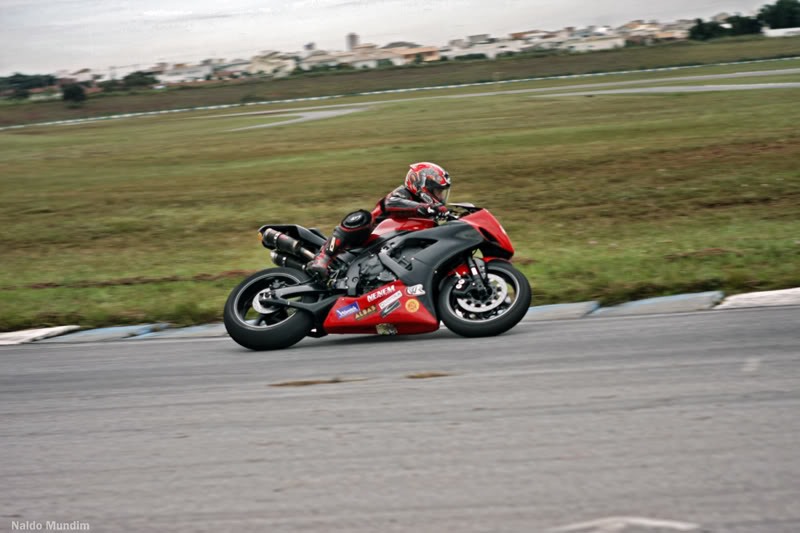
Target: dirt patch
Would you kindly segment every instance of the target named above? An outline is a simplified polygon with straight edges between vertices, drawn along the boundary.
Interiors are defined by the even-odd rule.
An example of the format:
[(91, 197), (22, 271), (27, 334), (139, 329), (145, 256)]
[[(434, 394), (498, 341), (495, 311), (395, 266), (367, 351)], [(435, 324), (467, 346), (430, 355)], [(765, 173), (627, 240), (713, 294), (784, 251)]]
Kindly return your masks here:
[(453, 374), (438, 372), (426, 372), (424, 373), (411, 374), (406, 376), (409, 379), (425, 379), (445, 377), (453, 376)]
[(97, 281), (89, 280), (80, 281), (69, 283), (45, 282), (37, 283), (25, 286), (15, 287), (2, 287), (0, 290), (39, 289), (64, 288), (88, 288), (137, 285), (158, 283), (175, 282), (200, 281), (217, 281), (227, 279), (236, 279), (248, 276), (256, 272), (248, 270), (235, 270), (214, 274), (203, 273), (190, 276), (171, 276), (154, 278), (146, 277), (141, 277), (123, 278)]
[(736, 255), (740, 256), (744, 255), (744, 252), (740, 250), (719, 248), (710, 248), (706, 249), (667, 255), (663, 257), (668, 260), (675, 260), (684, 258), (705, 257), (725, 255)]
[(306, 380), (292, 381), (270, 384), (267, 386), (274, 387), (301, 387), (317, 385), (333, 384), (365, 381), (369, 378), (337, 378), (314, 380)]

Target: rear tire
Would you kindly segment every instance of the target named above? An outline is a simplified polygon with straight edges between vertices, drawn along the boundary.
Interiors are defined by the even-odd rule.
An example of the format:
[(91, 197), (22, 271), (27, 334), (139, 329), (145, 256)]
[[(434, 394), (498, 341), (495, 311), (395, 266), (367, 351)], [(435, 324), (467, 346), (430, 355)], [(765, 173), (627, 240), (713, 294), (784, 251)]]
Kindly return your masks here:
[[(310, 277), (304, 272), (288, 268), (272, 268), (255, 273), (240, 283), (231, 293), (224, 307), (224, 324), (232, 339), (243, 347), (253, 350), (274, 350), (286, 348), (295, 344), (309, 334), (314, 325), (313, 317), (306, 311), (276, 307), (269, 308), (270, 312), (261, 315), (253, 306), (253, 301), (260, 292), (268, 288), (277, 288), (303, 284), (309, 281)], [(304, 296), (300, 300), (304, 302), (314, 301), (314, 296)]]
[(487, 264), (487, 276), (493, 289), (493, 296), (483, 301), (474, 301), (464, 298), (458, 298), (453, 294), (458, 278), (454, 276), (445, 281), (437, 301), (439, 316), (447, 328), (461, 336), (470, 337), (481, 337), (494, 336), (504, 333), (520, 322), (527, 312), (531, 301), (531, 292), (530, 285), (526, 277), (509, 263), (497, 260)]

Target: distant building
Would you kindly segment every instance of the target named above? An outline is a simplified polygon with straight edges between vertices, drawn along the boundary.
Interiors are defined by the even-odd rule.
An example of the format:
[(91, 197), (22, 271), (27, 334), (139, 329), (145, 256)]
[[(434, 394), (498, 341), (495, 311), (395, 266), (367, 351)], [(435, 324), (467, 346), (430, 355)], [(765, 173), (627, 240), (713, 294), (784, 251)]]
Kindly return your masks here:
[(489, 41), (491, 38), (489, 34), (478, 34), (476, 35), (468, 36), (467, 39), (470, 44), (476, 44)]
[(351, 33), (346, 36), (347, 51), (351, 51), (359, 45), (359, 37), (356, 33)]
[(570, 39), (559, 37), (558, 34), (552, 34), (532, 42), (522, 49), (523, 51), (540, 50), (554, 50), (560, 48), (563, 43)]
[(676, 21), (667, 25), (667, 26), (672, 27), (676, 29), (689, 30), (696, 24), (695, 20), (689, 19), (680, 19)]
[(656, 22), (645, 22), (641, 20), (635, 20), (616, 29), (616, 33), (627, 40), (643, 44), (649, 44), (660, 38), (657, 36), (664, 32), (664, 26)]
[(255, 74), (272, 76), (278, 78), (288, 76), (297, 66), (297, 62), (294, 57), (275, 51), (265, 51), (256, 56), (252, 57), (247, 67), (248, 74)]
[(667, 41), (684, 40), (688, 39), (689, 35), (689, 31), (684, 29), (663, 29), (665, 30), (656, 33), (655, 38), (660, 41)]
[(493, 42), (484, 42), (463, 48), (447, 46), (441, 49), (440, 54), (448, 59), (456, 59), (460, 57), (482, 54), (488, 59), (495, 59), (499, 56), (504, 55), (511, 55), (521, 52), (526, 43), (518, 40), (496, 40)]
[(315, 50), (299, 63), (299, 67), (304, 70), (308, 71), (314, 68), (325, 67), (336, 67), (340, 62), (340, 58), (324, 50)]
[(341, 64), (345, 64), (357, 69), (370, 69), (375, 68), (384, 64), (398, 66), (407, 63), (403, 54), (406, 49), (385, 49), (379, 48), (374, 44), (361, 44), (354, 48), (352, 52), (339, 53), (334, 55)]
[(800, 36), (800, 27), (796, 27), (794, 28), (772, 29), (764, 29), (763, 32), (767, 37), (781, 37), (796, 36)]
[(57, 86), (50, 87), (28, 89), (29, 94), (28, 99), (31, 101), (41, 101), (62, 99), (62, 90)]
[(169, 69), (169, 65), (163, 62), (159, 62), (151, 67), (143, 69), (141, 70), (146, 74), (151, 75), (157, 78), (157, 76), (163, 73)]
[(592, 37), (577, 41), (569, 41), (563, 44), (561, 47), (571, 52), (586, 52), (608, 50), (624, 47), (626, 43), (624, 38), (620, 37)]
[(527, 30), (529, 31), (515, 32), (510, 34), (510, 38), (513, 40), (524, 40), (542, 33), (546, 33), (547, 32), (542, 32), (538, 30)]
[(397, 54), (403, 58), (403, 62), (407, 64), (413, 63), (419, 57), (421, 57), (423, 62), (437, 61), (441, 59), (440, 50), (436, 47), (417, 47), (419, 48), (393, 49)]
[(251, 62), (250, 60), (240, 59), (236, 59), (212, 65), (212, 77), (219, 79), (223, 79), (238, 78), (247, 73), (249, 74), (249, 70)]
[(134, 72), (141, 71), (143, 67), (138, 64), (133, 65), (115, 66), (109, 67), (105, 78), (111, 80), (121, 80), (126, 76)]
[(166, 70), (160, 74), (156, 75), (156, 79), (162, 83), (177, 83), (199, 81), (204, 80), (214, 72), (214, 68), (209, 65), (198, 65), (176, 64), (170, 69)]

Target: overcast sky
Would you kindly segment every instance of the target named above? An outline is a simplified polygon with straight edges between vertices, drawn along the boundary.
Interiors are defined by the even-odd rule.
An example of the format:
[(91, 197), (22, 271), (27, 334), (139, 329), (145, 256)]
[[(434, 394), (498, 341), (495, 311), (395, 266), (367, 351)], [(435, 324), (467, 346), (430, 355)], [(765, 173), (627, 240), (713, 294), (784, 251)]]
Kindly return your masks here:
[(247, 58), (262, 50), (298, 51), (304, 43), (315, 42), (319, 48), (344, 49), (346, 33), (358, 33), (362, 41), (383, 45), (395, 40), (410, 40), (421, 44), (442, 45), (449, 40), (472, 34), (487, 33), (500, 36), (516, 31), (535, 29), (555, 30), (565, 26), (618, 25), (633, 19), (655, 19), (669, 21), (681, 18), (709, 17), (722, 11), (751, 14), (768, 1), (735, 0), (325, 0), (0, 0), (0, 76), (15, 72), (43, 73), (84, 68), (103, 69), (110, 66), (140, 65), (147, 68), (156, 62), (194, 61), (210, 57)]

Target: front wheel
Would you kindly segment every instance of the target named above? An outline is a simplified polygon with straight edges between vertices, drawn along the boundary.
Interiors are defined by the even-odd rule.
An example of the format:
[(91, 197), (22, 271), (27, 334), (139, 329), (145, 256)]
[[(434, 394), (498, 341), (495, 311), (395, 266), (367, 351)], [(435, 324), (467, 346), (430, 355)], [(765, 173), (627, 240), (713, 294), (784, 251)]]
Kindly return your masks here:
[(453, 293), (459, 278), (454, 276), (445, 282), (439, 294), (438, 303), (439, 316), (447, 328), (460, 335), (467, 337), (482, 337), (500, 335), (513, 327), (526, 315), (531, 299), (531, 290), (527, 278), (512, 265), (502, 261), (493, 261), (487, 264), (487, 275), (490, 290), (488, 295), (457, 295)]
[[(304, 272), (288, 268), (272, 268), (255, 273), (239, 284), (231, 293), (224, 308), (224, 324), (232, 339), (242, 346), (254, 350), (270, 350), (286, 348), (302, 340), (313, 329), (314, 319), (308, 312), (280, 306), (270, 306), (262, 304), (259, 300), (259, 295), (266, 295), (268, 291), (279, 289), (308, 282), (310, 278)], [(314, 296), (305, 296), (301, 298), (291, 298), (300, 301), (313, 301)]]

